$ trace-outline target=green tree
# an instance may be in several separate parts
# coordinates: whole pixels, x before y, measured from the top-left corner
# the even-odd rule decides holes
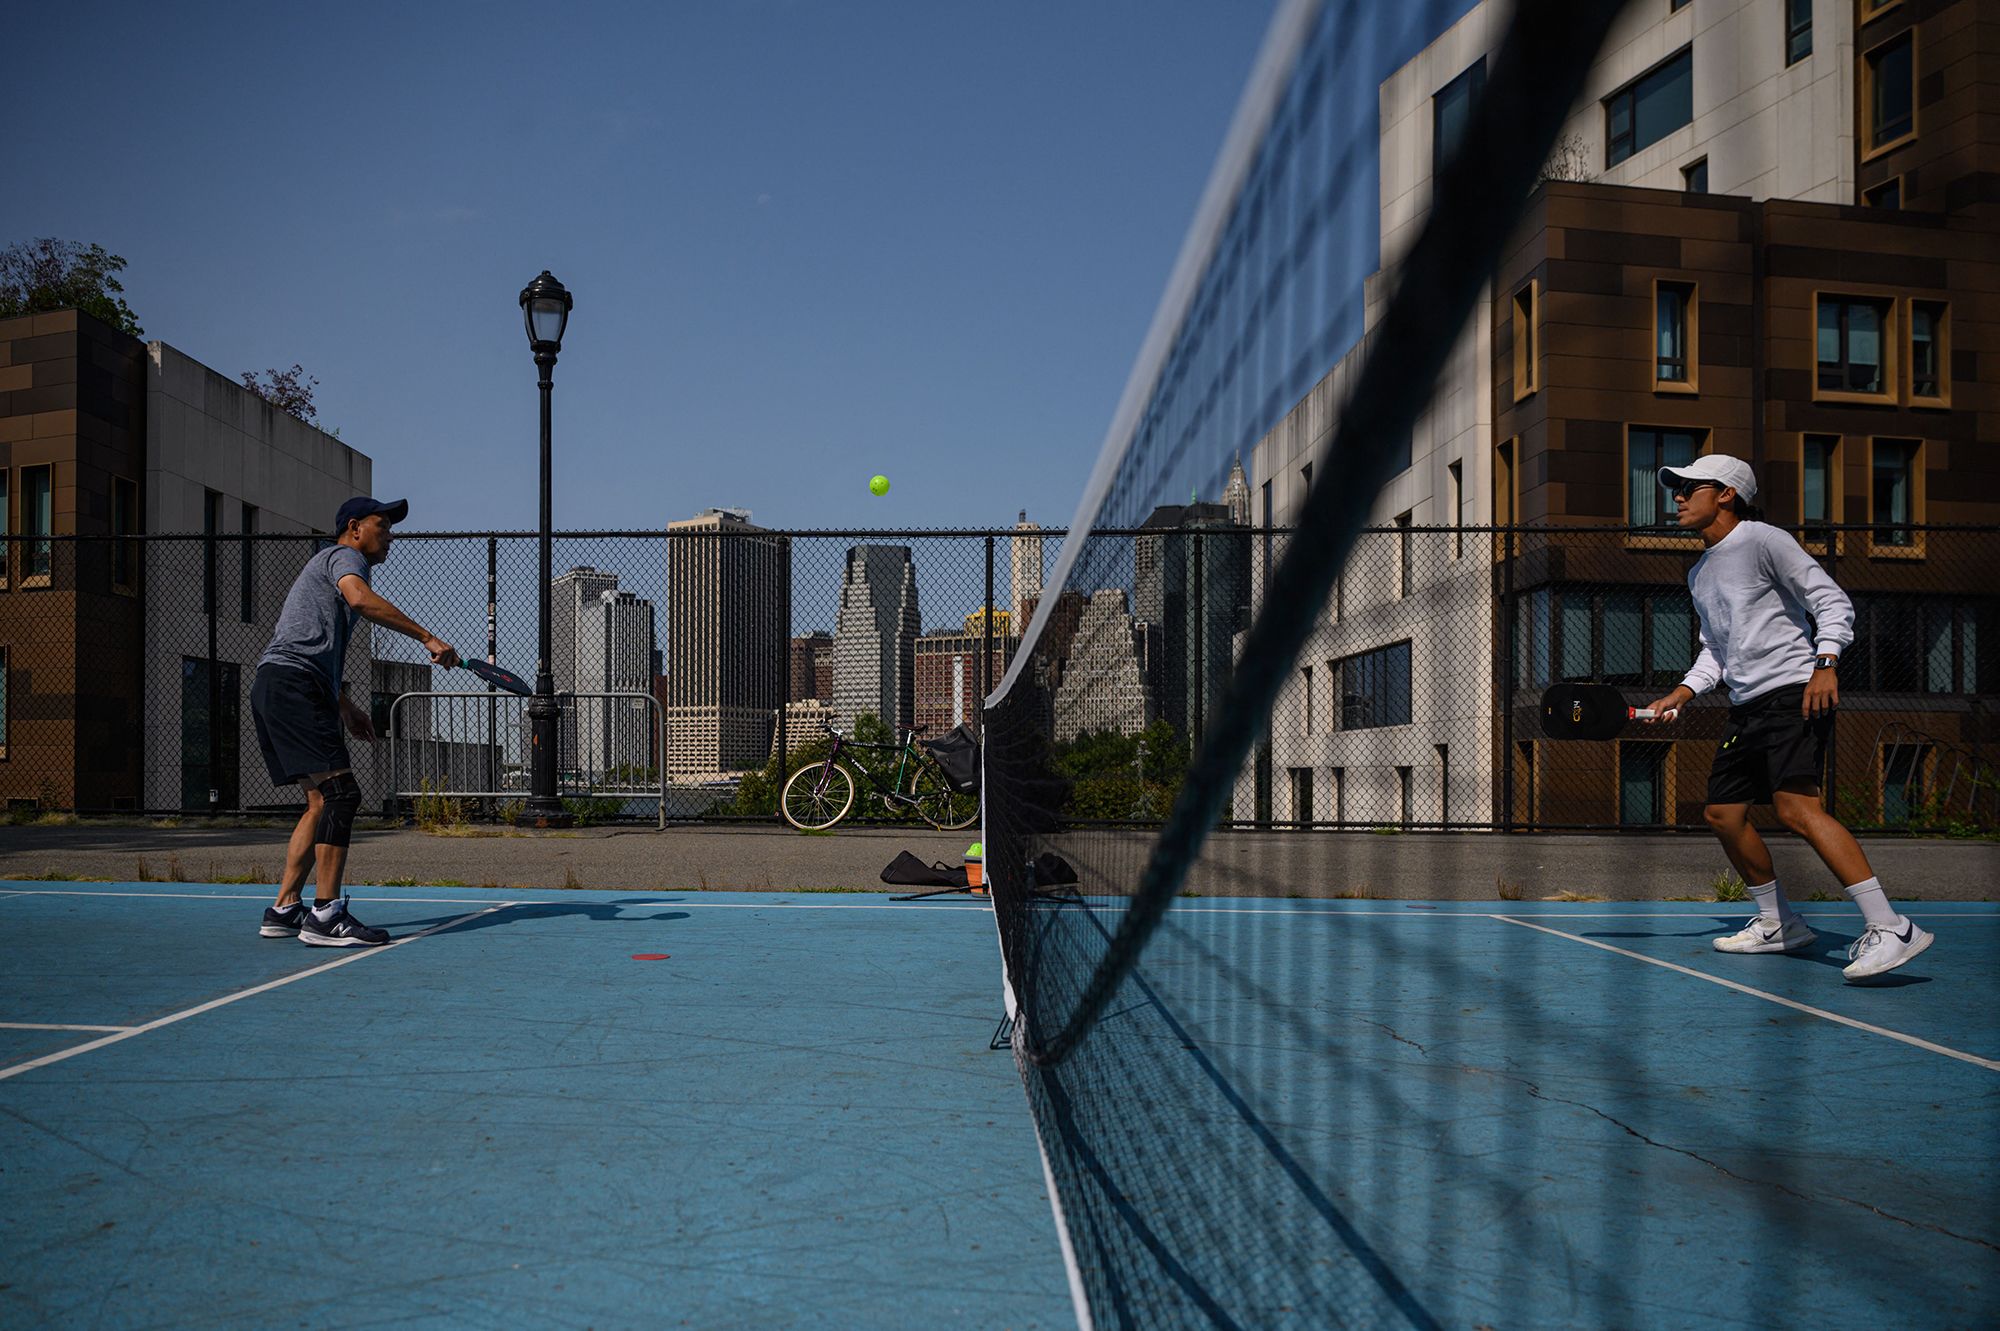
[[[122,298],[123,287],[115,275],[127,267],[126,259],[106,251],[103,246],[51,238],[41,238],[12,245],[0,251],[0,319],[73,308],[83,311],[136,338],[144,335],[135,315]]]

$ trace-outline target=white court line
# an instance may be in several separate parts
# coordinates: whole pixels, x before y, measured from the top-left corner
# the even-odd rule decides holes
[[[1858,1030],[1891,1039],[1991,1070],[2000,1071],[2000,1060],[1986,1058],[1944,1046],[1913,1036],[1808,1005],[1689,967],[1506,915],[1494,914],[1493,919],[1546,933],[1699,979],[1766,1001]]]
[[[135,1029],[128,1026],[0,1022],[0,1029],[17,1030],[70,1031],[83,1032],[125,1032]]]
[[[362,948],[326,963],[203,1003],[80,1045],[0,1068],[1,1080],[109,1046],[239,1001],[376,955],[380,955],[468,921],[506,908],[516,903],[502,902],[382,946]]]
[[[68,890],[64,889],[38,889],[18,892],[13,895],[25,895],[236,901],[269,901],[273,899],[271,892],[259,894],[190,893]],[[435,904],[487,904],[490,899],[372,897],[352,896],[354,900],[384,903]],[[551,904],[521,900],[510,900],[504,905]]]

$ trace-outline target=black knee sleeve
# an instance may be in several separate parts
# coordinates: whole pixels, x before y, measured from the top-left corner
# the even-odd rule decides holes
[[[346,848],[350,843],[353,824],[362,800],[362,793],[358,782],[351,772],[342,772],[330,777],[320,785],[322,808],[315,834],[315,843]]]

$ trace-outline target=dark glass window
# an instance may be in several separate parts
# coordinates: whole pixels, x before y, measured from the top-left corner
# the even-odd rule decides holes
[[[1835,521],[1833,509],[1835,490],[1834,470],[1838,441],[1833,437],[1807,436],[1803,442],[1802,473],[1802,521],[1807,527],[1824,526]]]
[[[251,538],[257,529],[258,509],[245,503],[241,509],[240,531],[244,538],[240,543],[239,584],[239,618],[242,623],[252,623],[255,618],[255,560],[256,544]]]
[[[0,467],[0,538],[11,535],[11,506],[9,502],[9,484],[12,473],[4,467]],[[13,541],[0,539],[0,585],[4,585],[10,575],[13,564]]]
[[[1868,106],[1869,148],[1895,141],[1911,133],[1914,127],[1914,103],[1913,50],[1910,36],[1906,34],[1869,52],[1865,58],[1868,75],[1869,102]]]
[[[1911,308],[1911,393],[1915,397],[1937,398],[1942,396],[1943,382],[1942,346],[1945,311],[1944,305],[1931,302],[1913,302]]]
[[[1628,437],[1629,466],[1628,521],[1633,526],[1676,526],[1673,507],[1665,499],[1658,477],[1658,468],[1686,466],[1699,454],[1702,434],[1694,431],[1632,428]]]
[[[1663,822],[1664,762],[1667,746],[1661,743],[1624,741],[1619,744],[1619,822],[1628,825],[1656,825]]]
[[[48,536],[52,531],[52,509],[51,468],[46,465],[22,467],[22,526],[24,535],[31,537]],[[46,577],[50,575],[52,562],[52,543],[46,540],[30,540],[26,544],[24,573],[30,577]]]
[[[1691,47],[1605,99],[1607,154],[1607,166],[1616,165],[1692,121]]]
[[[1483,58],[1454,79],[1433,97],[1434,122],[1432,171],[1434,175],[1441,173],[1455,151],[1476,106],[1484,81],[1484,62]]]
[[[203,528],[205,538],[204,551],[203,614],[212,615],[216,612],[217,572],[217,542],[213,539],[221,530],[222,496],[216,491],[204,491]]]
[[[1893,210],[1901,208],[1901,180],[1898,176],[1868,191],[1865,196],[1865,202],[1867,206]]]
[[[1693,289],[1680,284],[1660,283],[1656,292],[1656,379],[1661,382],[1688,383],[1690,376],[1689,351],[1689,310]]]
[[[1821,297],[1817,306],[1817,351],[1818,385],[1821,390],[1866,393],[1885,392],[1884,336],[1889,316],[1889,302],[1880,300]]]
[[[1338,728],[1342,731],[1410,724],[1412,715],[1411,644],[1405,641],[1337,661],[1335,674],[1338,703]]]
[[[1708,173],[1708,163],[1705,157],[1682,169],[1685,190],[1690,193],[1705,194],[1709,192]]]
[[[1813,0],[1786,0],[1787,33],[1786,38],[1786,65],[1794,64],[1812,54],[1812,10]]]
[[[234,663],[216,663],[212,699],[210,663],[204,659],[183,657],[181,749],[182,809],[235,808],[240,806],[239,763],[240,668]],[[210,764],[212,745],[220,757],[220,769],[212,772]]]
[[[1910,525],[1914,520],[1914,494],[1917,445],[1914,441],[1876,440],[1873,451],[1872,486],[1872,520],[1875,526],[1873,538],[1876,545],[1911,546],[1915,541]]]

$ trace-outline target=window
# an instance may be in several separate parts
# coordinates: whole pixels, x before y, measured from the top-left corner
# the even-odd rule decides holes
[[[1314,820],[1313,797],[1314,772],[1310,767],[1288,769],[1291,789],[1291,821],[1301,825],[1310,825]]]
[[[1412,767],[1399,765],[1396,769],[1399,789],[1399,825],[1407,829],[1412,824]]]
[[[1697,651],[1696,619],[1691,599],[1684,593],[1661,593],[1646,598],[1650,619],[1650,648],[1648,660],[1654,683],[1676,684],[1680,681],[1694,662]]]
[[[1864,153],[1882,152],[1912,136],[1915,128],[1914,85],[1914,50],[1911,33],[1906,33],[1867,52],[1863,59],[1862,71],[1865,142]]]
[[[24,535],[30,538],[45,537],[52,533],[52,509],[51,466],[45,465],[22,467],[21,523]],[[30,539],[25,547],[24,584],[47,586],[52,566],[52,542]]]
[[[1333,675],[1337,705],[1336,728],[1343,731],[1411,724],[1411,643],[1405,641],[1339,660]]]
[[[217,551],[215,538],[221,530],[222,497],[217,491],[207,490],[204,494],[203,516],[204,554],[203,615],[216,614],[217,572]]]
[[[1813,0],[1786,0],[1786,51],[1785,62],[1788,66],[1806,58],[1812,53],[1812,14]]]
[[[1312,477],[1312,463],[1308,461],[1302,465],[1301,476],[1301,493],[1309,493]]]
[[[1433,97],[1433,150],[1432,171],[1434,176],[1441,174],[1457,147],[1474,112],[1484,81],[1484,58],[1455,78]]]
[[[1686,192],[1697,194],[1705,194],[1709,192],[1708,170],[1708,160],[1704,157],[1682,169],[1683,184]]]
[[[1439,769],[1439,820],[1441,824],[1447,824],[1451,821],[1449,797],[1450,793],[1450,774],[1448,745],[1438,743],[1435,747]]]
[[[1808,435],[1802,441],[1801,486],[1801,523],[1807,530],[1807,541],[1813,541],[1813,529],[1826,527],[1838,522],[1839,504],[1839,437]],[[1828,536],[1822,530],[1817,537],[1822,543]]]
[[[1855,595],[1855,640],[1842,658],[1842,689],[1856,692],[1923,693],[1938,695],[1989,695],[2000,691],[2000,597],[1914,598],[1906,594],[1859,594]],[[1910,650],[1920,640],[1922,653]]]
[[[112,483],[112,533],[115,538],[112,553],[112,583],[115,591],[132,593],[137,587],[138,546],[131,538],[139,532],[138,491],[136,482],[125,478],[114,477]]]
[[[1622,741],[1619,745],[1619,822],[1623,825],[1657,825],[1664,822],[1664,786],[1666,745],[1658,742]]]
[[[1920,819],[1924,808],[1924,780],[1930,749],[1929,745],[1906,743],[1882,745],[1882,820],[1885,825],[1905,824]]]
[[[1336,823],[1344,824],[1346,820],[1346,792],[1345,769],[1341,767],[1332,767],[1330,771],[1333,790]]]
[[[1878,396],[1890,394],[1892,381],[1887,362],[1892,305],[1888,300],[1820,295],[1817,299],[1817,392]]]
[[[1398,530],[1399,597],[1407,597],[1412,593],[1413,577],[1412,567],[1413,551],[1412,512],[1406,511],[1393,519]]]
[[[1537,345],[1539,281],[1532,281],[1513,296],[1513,366],[1514,398],[1518,401],[1538,391]]]
[[[255,619],[255,542],[251,539],[257,529],[258,509],[245,503],[241,506],[240,529],[243,539],[240,543],[239,566],[239,618],[242,623],[252,623]]]
[[[1603,101],[1606,118],[1607,166],[1615,166],[1692,121],[1691,48],[1685,48],[1670,59]]]
[[[1689,4],[1692,0],[1669,0],[1669,9],[1670,13],[1678,12]]]
[[[1901,209],[1901,177],[1895,177],[1865,192],[1864,199],[1866,206],[1893,210]]]
[[[1910,528],[1921,521],[1921,443],[1913,440],[1875,439],[1873,443],[1870,471],[1870,522],[1873,527],[1871,542],[1877,551],[1920,550],[1919,535]]]
[[[1910,309],[1910,351],[1911,397],[1941,403],[1949,400],[1948,370],[1948,307],[1941,302],[1912,301]]]
[[[1703,451],[1704,432],[1633,427],[1628,432],[1628,467],[1629,479],[1627,521],[1631,526],[1677,528],[1674,510],[1659,482],[1658,468],[1685,466]]]
[[[5,538],[11,535],[11,510],[9,488],[11,474],[8,469],[0,466],[0,588],[8,587],[13,560],[13,542]]]
[[[8,649],[0,646],[0,760],[7,759],[10,727],[9,690],[8,683],[10,662]]]
[[[1696,387],[1696,367],[1697,303],[1695,285],[1686,283],[1655,282],[1655,318],[1656,390],[1694,391]]]
[[[212,663],[202,658],[184,657],[182,683],[181,807],[185,809],[234,808],[240,806],[238,777],[239,763],[240,669],[235,663]],[[219,767],[211,767],[211,759],[219,760]]]
[[[1313,669],[1308,666],[1301,671],[1304,705],[1304,733],[1309,735],[1314,732],[1314,712]]]
[[[383,739],[393,738],[392,730],[393,706],[396,694],[383,691],[372,691],[370,697],[370,707],[371,723],[377,736]]]
[[[1552,594],[1549,588],[1541,587],[1519,600],[1519,622],[1516,638],[1518,646],[1517,680],[1526,686],[1538,690],[1554,682],[1551,657],[1552,629]]]
[[[1452,558],[1457,559],[1463,556],[1463,492],[1462,461],[1452,461],[1447,466],[1447,487],[1452,531]]]

